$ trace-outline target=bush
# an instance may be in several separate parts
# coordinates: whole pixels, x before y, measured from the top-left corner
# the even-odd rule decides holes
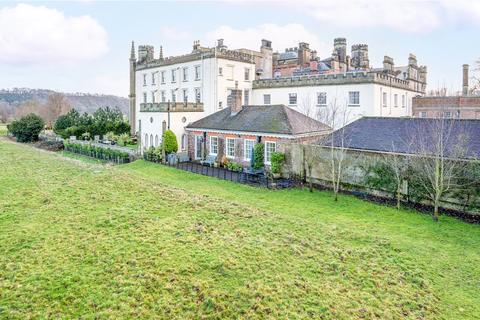
[[[160,146],[156,148],[152,147],[151,147],[147,150],[144,153],[144,159],[147,161],[155,162],[157,163],[161,162],[163,157],[162,154],[162,147]]]
[[[240,172],[243,170],[243,166],[241,164],[231,161],[229,163],[228,161],[226,166],[229,170],[233,171]]]
[[[128,153],[121,151],[94,145],[64,141],[64,149],[67,151],[91,157],[117,163],[127,163],[130,161],[130,157]]]
[[[129,144],[132,144],[132,140],[129,134],[125,133],[122,133],[122,134],[118,136],[118,140],[117,141],[118,145],[125,146]]]
[[[260,169],[264,167],[264,144],[262,143],[256,143],[254,147],[254,164],[253,168],[256,169]]]
[[[38,141],[39,134],[44,128],[45,124],[42,118],[32,113],[25,116],[18,120],[14,121],[7,126],[8,131],[16,138],[18,142],[29,142]]]
[[[115,143],[118,139],[118,137],[117,134],[116,136],[114,132],[110,131],[111,132],[106,133],[105,138],[106,139],[110,141],[115,141]]]
[[[277,174],[281,173],[281,171],[283,164],[285,160],[285,154],[283,153],[277,152],[273,152],[271,155],[271,169],[272,173]]]
[[[166,130],[163,136],[163,143],[165,150],[165,154],[176,153],[178,150],[178,144],[176,136],[171,130]]]
[[[81,135],[82,140],[87,140],[85,141],[91,140],[91,136],[89,132],[86,132]]]

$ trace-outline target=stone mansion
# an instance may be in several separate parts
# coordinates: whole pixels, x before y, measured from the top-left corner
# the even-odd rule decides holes
[[[165,58],[161,47],[157,57],[151,45],[140,45],[137,52],[132,41],[130,60],[130,119],[132,135],[136,134],[140,141],[142,150],[160,144],[163,131],[169,128],[177,135],[180,151],[188,152],[187,125],[231,106],[233,90],[242,91],[242,105],[282,105],[314,118],[335,101],[348,110],[348,123],[362,116],[378,116],[395,117],[412,115],[412,98],[425,94],[427,72],[426,67],[418,65],[416,57],[411,53],[406,66],[395,66],[392,58],[385,56],[382,68],[374,68],[369,65],[367,45],[352,45],[352,58],[347,53],[345,38],[336,38],[332,56],[322,60],[304,42],[297,48],[287,49],[288,54],[273,52],[271,41],[262,40],[259,50],[243,49],[229,50],[221,38],[214,47],[203,47],[195,40],[191,53]]]

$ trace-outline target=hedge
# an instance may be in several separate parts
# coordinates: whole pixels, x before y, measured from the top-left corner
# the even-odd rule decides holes
[[[112,162],[119,164],[126,163],[130,162],[130,157],[128,153],[121,151],[103,147],[97,146],[90,144],[86,144],[64,141],[64,147],[65,151],[67,151],[78,154]]]

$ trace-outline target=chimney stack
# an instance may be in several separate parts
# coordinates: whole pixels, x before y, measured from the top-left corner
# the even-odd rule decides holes
[[[232,117],[234,115],[235,115],[242,110],[242,90],[238,89],[238,83],[236,80],[235,85],[235,89],[230,91],[232,92],[231,93],[228,98],[229,100],[230,109]]]
[[[462,92],[464,96],[467,96],[469,91],[469,66],[468,64],[464,64],[463,67],[463,88]]]

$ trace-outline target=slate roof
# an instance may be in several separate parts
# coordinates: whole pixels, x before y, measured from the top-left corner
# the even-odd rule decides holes
[[[324,140],[316,142],[319,144],[326,145],[330,145],[333,137],[333,145],[338,147],[341,146],[342,137],[341,130],[343,130],[344,144],[346,148],[386,152],[407,153],[413,154],[417,153],[419,141],[428,141],[429,137],[433,137],[428,132],[439,128],[438,122],[443,120],[428,118],[404,118],[382,117],[363,117],[334,132]],[[453,148],[458,147],[460,140],[466,141],[467,158],[480,158],[480,120],[454,119],[444,119],[444,130],[451,133],[444,135],[449,138],[446,142],[447,147],[446,153],[452,152]]]
[[[252,132],[276,134],[289,135],[296,135],[327,131],[330,130],[330,127],[284,105],[251,105],[247,106],[243,106],[242,110],[235,115],[231,115],[230,108],[224,109],[192,123],[187,126],[188,129],[198,129],[215,130]]]

